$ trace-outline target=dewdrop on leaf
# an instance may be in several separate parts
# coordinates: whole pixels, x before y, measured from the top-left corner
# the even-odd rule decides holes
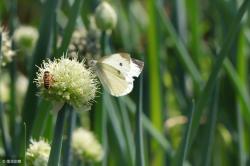
[[[73,153],[80,159],[95,162],[101,161],[104,155],[104,153],[102,147],[98,141],[93,134],[93,133],[87,130],[82,128],[78,128],[73,132],[72,139],[72,143]]]
[[[47,166],[50,152],[51,148],[49,144],[46,141],[42,140],[37,141],[33,140],[31,140],[31,143],[28,148],[26,152],[26,156],[27,164],[29,166]]]
[[[105,31],[106,30],[115,28],[115,27],[117,23],[117,15],[115,11],[111,5],[107,2],[103,1],[98,6],[95,11],[95,16],[97,27],[101,30]]]
[[[57,59],[44,61],[42,65],[38,70],[36,79],[34,81],[40,90],[39,95],[51,101],[60,102],[65,102],[71,105],[77,109],[88,108],[91,104],[96,95],[96,92],[98,88],[97,80],[90,69],[85,68],[83,62],[79,62],[75,59],[70,59],[64,57]]]

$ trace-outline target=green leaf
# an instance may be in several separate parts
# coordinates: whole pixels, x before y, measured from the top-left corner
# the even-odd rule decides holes
[[[218,106],[219,100],[219,81],[216,86],[215,91],[213,94],[213,99],[211,103],[211,110],[212,110],[210,114],[209,113],[208,122],[208,127],[206,139],[204,140],[205,150],[203,150],[203,154],[204,154],[202,165],[206,166],[210,166],[212,162],[211,163],[212,157],[212,148],[214,144],[215,135],[216,129],[217,115],[219,110]]]
[[[147,132],[151,135],[153,139],[155,139],[158,144],[170,155],[172,155],[172,148],[169,142],[168,141],[160,131],[154,127],[152,123],[149,119],[144,113],[142,116],[142,120],[143,126]],[[125,103],[131,113],[132,112],[134,115],[136,112],[136,107],[133,101],[127,96],[123,97],[120,99]]]
[[[72,158],[73,154],[72,156],[71,140],[72,142],[72,134],[74,130],[75,126],[76,118],[76,114],[75,110],[71,109],[73,110],[70,110],[68,116],[68,120],[66,121],[68,121],[66,134],[66,138],[64,142],[64,147],[63,164],[61,165],[66,166],[70,166],[73,161]]]
[[[34,139],[39,139],[41,137],[47,123],[47,120],[50,113],[50,111],[52,107],[52,106],[51,102],[46,100],[42,99],[39,104],[38,107],[37,113],[35,117],[34,124],[32,128],[31,137]]]
[[[194,113],[194,117],[191,130],[191,137],[190,142],[193,142],[198,129],[201,116],[203,111],[210,96],[210,93],[214,87],[217,80],[218,75],[223,63],[223,61],[228,54],[228,53],[233,42],[235,38],[235,36],[241,24],[240,23],[242,18],[248,7],[249,0],[245,0],[241,6],[236,16],[233,20],[231,26],[230,24],[228,34],[223,43],[221,51],[220,51],[217,59],[215,64],[212,69],[212,71],[206,84],[200,96],[197,101],[196,110],[197,110],[195,114]]]
[[[105,109],[107,112],[108,116],[113,128],[119,144],[120,149],[123,154],[125,154],[126,150],[126,142],[124,138],[125,138],[123,133],[122,132],[122,128],[120,123],[120,119],[117,113],[118,108],[114,101],[111,97],[111,96],[106,93],[104,95],[104,103]]]
[[[157,30],[158,20],[157,22],[156,12],[157,10],[155,4],[158,3],[154,0],[147,0],[147,3],[146,3],[148,11],[149,18],[149,22],[147,36],[148,37],[147,42],[151,44],[147,44],[147,51],[148,53],[146,57],[147,57],[148,72],[149,82],[149,95],[150,99],[149,100],[150,102],[149,107],[150,105],[149,111],[150,117],[154,126],[159,130],[162,130],[163,123],[162,114],[162,101],[161,86],[160,59],[160,49],[159,44],[160,34]],[[159,145],[154,141],[156,140],[151,140],[151,152],[154,153],[155,158],[154,156],[152,163],[154,165],[163,165],[163,153],[160,149],[159,151]]]
[[[118,100],[120,108],[119,110],[121,115],[121,122],[123,127],[123,131],[126,138],[126,141],[128,153],[130,162],[131,162],[130,165],[135,165],[135,144],[134,140],[133,131],[131,125],[131,120],[129,118],[128,111],[126,106],[124,102],[119,98],[118,99]]]
[[[196,84],[199,86],[202,81],[201,75],[200,74],[191,57],[188,52],[183,43],[179,38],[170,21],[166,15],[165,15],[163,6],[161,6],[159,5],[161,4],[157,5],[157,11],[165,29],[168,34],[172,40],[179,54],[178,55],[177,53],[178,57],[183,64],[184,67],[188,72]]]
[[[48,166],[59,166],[60,164],[60,160],[62,144],[63,133],[64,123],[65,119],[66,111],[72,111],[72,107],[67,104],[64,104],[63,108],[58,112],[56,123],[54,133],[51,149],[49,157]]]
[[[36,94],[37,90],[36,86],[33,82],[34,78],[36,77],[36,73],[38,68],[35,66],[41,64],[42,60],[49,54],[51,39],[52,30],[53,24],[53,19],[52,19],[56,9],[58,2],[58,0],[47,0],[45,5],[44,6],[44,11],[42,20],[39,31],[39,36],[36,47],[34,52],[33,59],[31,67],[31,70],[29,74],[29,84],[24,103],[22,110],[22,121],[26,123],[27,127],[27,134],[28,138],[29,138],[31,130],[35,116],[38,99],[37,95]],[[23,134],[23,131],[21,131],[21,134]],[[20,150],[22,149],[22,144]]]
[[[63,53],[66,53],[67,49],[71,39],[72,34],[75,28],[76,20],[80,12],[81,7],[83,2],[83,0],[75,0],[73,5],[71,9],[70,15],[68,20],[69,20],[64,33],[62,43],[58,51],[54,56],[58,58],[58,57],[62,56]]]
[[[6,157],[11,157],[13,152],[12,151],[11,139],[9,133],[8,127],[6,119],[3,108],[2,102],[0,102],[0,125],[2,140],[3,144]]]
[[[179,166],[183,166],[185,162],[189,148],[190,148],[190,143],[189,145],[190,139],[191,130],[191,126],[193,119],[193,117],[195,113],[196,112],[194,103],[193,102],[192,110],[191,110],[189,119],[186,130],[185,129],[185,134],[182,140],[182,142],[179,146],[179,150],[177,151],[180,153],[177,153],[175,162],[178,163],[175,165]]]
[[[140,86],[139,103],[138,108],[136,112],[135,119],[136,117],[136,134],[135,138],[136,146],[136,165],[143,166],[145,165],[144,150],[143,133],[142,121],[143,105],[143,78],[141,75],[140,82]]]

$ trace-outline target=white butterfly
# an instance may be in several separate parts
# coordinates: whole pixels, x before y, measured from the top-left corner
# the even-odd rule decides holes
[[[92,61],[92,67],[94,64],[94,69],[101,82],[104,87],[111,95],[116,96],[122,96],[126,95],[132,91],[134,78],[132,77],[138,77],[142,71],[144,64],[142,61],[131,58],[129,54],[125,53],[117,53],[107,56],[105,56],[96,61]]]

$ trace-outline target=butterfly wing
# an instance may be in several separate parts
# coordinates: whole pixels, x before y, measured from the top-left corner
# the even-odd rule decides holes
[[[115,53],[117,54],[108,55],[110,56],[105,56],[98,61],[101,63],[107,64],[109,65],[120,71],[128,80],[133,80],[133,77],[138,77],[142,71],[144,64],[142,61],[131,58],[129,54],[125,53]]]
[[[104,87],[111,95],[116,96],[123,96],[131,92],[133,88],[133,80],[127,80],[126,78],[121,71],[110,65],[105,63],[97,63],[96,66],[96,72],[101,82]]]

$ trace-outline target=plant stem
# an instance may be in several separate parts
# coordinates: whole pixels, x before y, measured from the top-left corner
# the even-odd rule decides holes
[[[6,124],[6,119],[4,117],[3,106],[1,102],[0,104],[0,126],[2,135],[2,139],[5,152],[5,156],[8,158],[9,157],[11,157],[12,152],[11,148],[12,150],[11,145],[10,136],[9,136]]]
[[[65,103],[63,107],[58,113],[56,123],[54,136],[53,138],[51,150],[48,163],[48,166],[58,166],[60,161],[61,152],[62,144],[63,131],[65,118],[65,114],[69,107],[69,105]]]
[[[194,115],[192,123],[191,132],[190,144],[192,144],[197,133],[199,126],[201,117],[205,107],[206,107],[207,102],[209,99],[211,92],[215,86],[219,73],[220,70],[223,64],[224,59],[228,56],[228,51],[229,53],[232,44],[239,29],[241,20],[245,12],[247,11],[250,0],[245,0],[242,4],[238,11],[236,16],[233,20],[231,25],[228,31],[228,35],[226,37],[222,46],[222,48],[218,55],[217,59],[214,66],[213,67],[210,75],[197,101],[196,108],[195,110],[197,110],[195,114]]]
[[[143,140],[143,136],[142,119],[142,109],[143,100],[142,102],[143,92],[143,76],[141,76],[140,82],[140,86],[139,103],[139,107],[136,112],[136,144],[136,165],[140,166],[144,166],[145,165],[144,158],[144,153]]]
[[[71,145],[72,137],[72,133],[75,127],[76,118],[76,114],[72,107],[70,107],[69,111],[68,120],[67,135],[66,134],[65,147],[64,155],[63,160],[64,158],[63,165],[66,166],[70,166],[70,165],[72,158],[72,152]]]
[[[101,136],[101,140],[103,147],[104,151],[107,152],[108,150],[108,146],[107,129],[107,110],[105,108],[105,95],[107,95],[105,91],[103,91],[102,100],[100,111],[101,111],[100,117],[101,123],[101,133],[100,131]],[[108,46],[109,37],[106,32],[107,31],[102,31],[101,38],[101,55],[104,56],[108,53],[108,49],[109,45]],[[103,159],[102,164],[104,166],[106,166],[108,162],[107,155],[105,155]]]
[[[186,128],[184,137],[183,138],[182,142],[179,147],[179,149],[177,153],[176,162],[177,164],[175,165],[179,166],[183,166],[187,156],[188,151],[190,147],[189,140],[190,140],[191,132],[191,127],[193,119],[195,112],[195,105],[193,101],[192,111],[191,109],[188,125],[187,123],[187,128]]]

